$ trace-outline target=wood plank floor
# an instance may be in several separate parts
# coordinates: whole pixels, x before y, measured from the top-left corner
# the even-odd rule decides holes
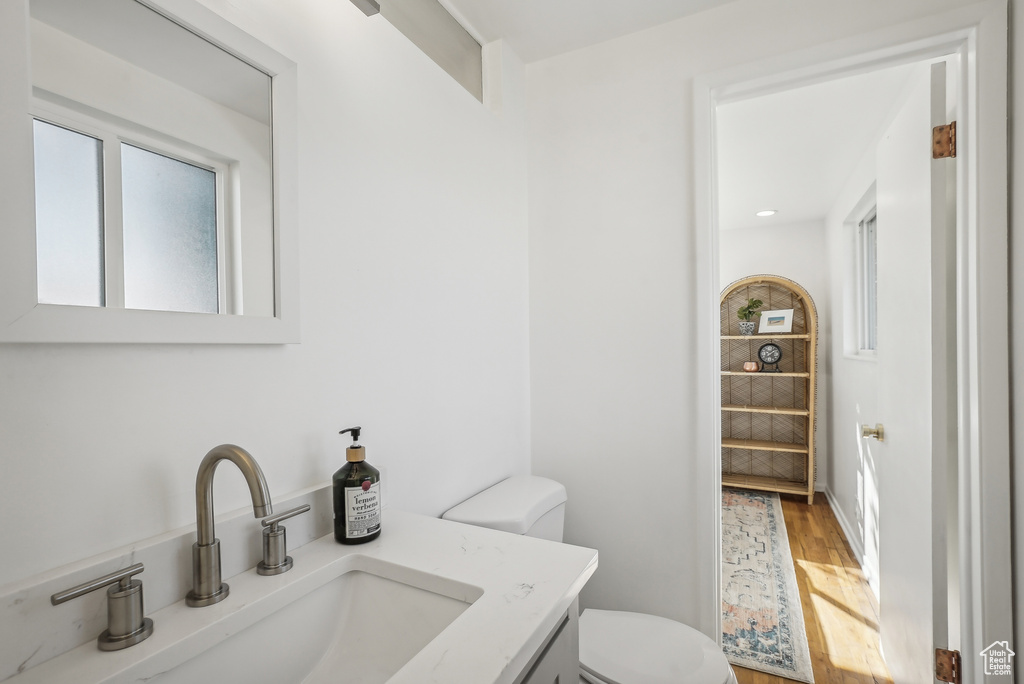
[[[819,493],[813,505],[807,505],[805,496],[781,495],[784,516],[796,572],[814,674],[815,684],[893,684],[879,651],[877,602],[824,495]],[[739,684],[788,684],[792,680],[735,666]]]

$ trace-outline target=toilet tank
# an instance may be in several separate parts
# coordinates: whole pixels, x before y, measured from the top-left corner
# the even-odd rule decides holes
[[[565,503],[567,499],[566,490],[562,484],[546,478],[535,476],[514,476],[502,481],[459,504],[442,515],[443,519],[555,541],[562,541]]]

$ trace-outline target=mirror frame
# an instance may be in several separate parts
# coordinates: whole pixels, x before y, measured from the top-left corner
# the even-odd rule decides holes
[[[56,342],[61,343],[183,343],[266,344],[298,343],[300,339],[299,309],[297,176],[297,64],[194,0],[143,0],[139,1],[271,76],[274,204],[274,317],[173,312],[41,304],[37,302],[34,158],[31,109],[30,26],[29,0],[5,0],[0,5],[0,138],[0,245],[0,343]]]

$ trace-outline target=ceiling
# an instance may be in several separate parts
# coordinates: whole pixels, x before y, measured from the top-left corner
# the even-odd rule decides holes
[[[440,0],[441,4],[482,44],[499,39],[506,40],[518,56],[528,63],[639,31],[727,3],[733,0],[610,0]]]
[[[890,118],[915,65],[907,65],[866,73],[719,106],[716,119],[718,164],[719,224],[722,229],[780,226],[823,219],[867,150]],[[755,217],[755,211],[775,208],[779,213],[769,218]]]
[[[881,130],[913,67],[904,66],[867,73],[719,106],[717,128],[719,224],[723,229],[778,226],[823,219],[865,151]],[[724,5],[731,0],[464,0],[438,0],[481,44],[503,38],[526,64],[579,49]],[[769,208],[779,210],[775,217],[757,218],[754,212]]]

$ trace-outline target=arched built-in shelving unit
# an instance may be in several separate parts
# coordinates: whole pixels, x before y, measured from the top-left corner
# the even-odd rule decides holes
[[[756,275],[739,280],[728,286],[721,295],[721,349],[722,485],[803,495],[812,503],[814,494],[815,457],[814,448],[817,341],[817,315],[813,300],[801,286],[786,278],[770,275]],[[737,311],[751,298],[763,301],[762,311],[793,309],[792,330],[784,334],[739,335]],[[757,360],[758,348],[770,340],[783,350],[777,372],[745,372],[743,363]]]

